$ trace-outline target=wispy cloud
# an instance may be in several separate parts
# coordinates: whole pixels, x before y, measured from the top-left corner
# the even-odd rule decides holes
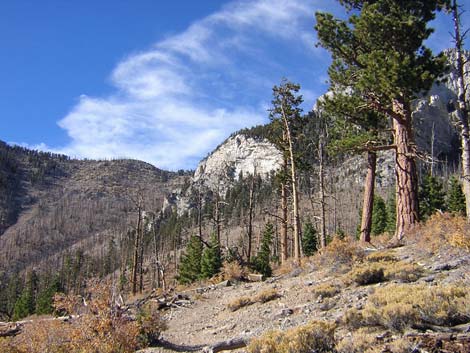
[[[113,94],[103,97],[81,96],[78,103],[58,123],[67,133],[71,140],[67,145],[49,149],[77,157],[100,158],[128,157],[145,160],[160,167],[173,169],[194,167],[196,162],[232,132],[241,128],[265,122],[267,116],[265,108],[270,99],[270,88],[289,72],[288,64],[292,57],[284,53],[308,51],[309,59],[315,58],[313,22],[316,0],[245,0],[228,3],[218,11],[193,23],[184,31],[157,42],[149,49],[132,54],[117,64],[110,76],[111,82],[115,89]]]

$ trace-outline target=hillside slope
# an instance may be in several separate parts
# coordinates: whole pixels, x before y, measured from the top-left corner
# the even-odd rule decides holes
[[[74,247],[81,247],[88,253],[96,252],[103,243],[126,232],[132,226],[138,195],[143,195],[146,211],[160,212],[164,197],[185,178],[174,173],[160,170],[147,163],[131,160],[94,161],[86,160],[73,160],[63,156],[32,151],[17,147],[12,147],[2,143],[0,147],[0,170],[1,182],[0,213],[1,217],[0,230],[0,268],[8,272],[15,272],[44,262],[53,267],[59,265],[61,259],[60,255],[70,251]]]

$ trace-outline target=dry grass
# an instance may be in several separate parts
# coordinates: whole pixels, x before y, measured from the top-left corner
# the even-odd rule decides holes
[[[440,249],[445,248],[449,246],[462,249],[466,251],[470,251],[470,226],[463,217],[447,213],[436,213],[429,218],[424,224],[421,224],[414,229],[408,236],[409,240],[417,242],[420,248],[425,249],[432,253],[436,253]]]
[[[312,352],[323,353],[335,351],[335,341],[334,334],[336,329],[336,325],[330,322],[316,321],[309,322],[309,324],[291,329],[283,332],[279,331],[271,331],[258,338],[252,340],[248,347],[248,353],[307,353]]]
[[[386,250],[382,251],[378,251],[368,254],[365,259],[369,262],[382,262],[386,261],[387,262],[391,262],[398,261],[395,255],[393,250]]]
[[[377,338],[376,340],[377,332],[373,331],[369,328],[360,328],[360,329],[343,338],[336,346],[337,352],[340,353],[378,353],[383,351],[383,347],[377,347]]]
[[[362,260],[364,257],[364,250],[359,246],[358,242],[350,238],[347,237],[343,240],[335,237],[328,246],[320,251],[319,253],[314,256],[314,261],[318,267],[329,268],[331,272],[336,273],[347,272],[355,262]]]
[[[347,276],[349,281],[353,281],[359,285],[366,285],[383,282],[391,280],[396,280],[405,283],[409,283],[414,282],[424,275],[425,271],[421,266],[403,261],[377,261],[375,257],[372,262],[361,263],[354,266]]]
[[[313,288],[312,292],[316,298],[317,297],[328,298],[333,297],[341,291],[340,287],[338,284],[328,283],[323,283],[318,285]]]
[[[363,311],[349,310],[345,316],[344,321],[349,327],[372,326],[380,326],[397,331],[403,331],[408,328],[423,325],[453,326],[470,320],[469,312],[470,292],[468,287],[455,285],[443,286],[413,285],[393,284],[378,289],[369,299]]]
[[[275,275],[280,276],[280,275],[284,275],[292,273],[293,271],[299,267],[299,265],[293,258],[289,258],[284,263],[280,265],[276,268],[274,270]]]
[[[351,279],[359,285],[366,285],[378,283],[383,282],[387,280],[384,273],[384,269],[380,266],[369,266],[364,267],[356,268],[350,272]]]
[[[266,289],[259,293],[253,297],[244,296],[236,298],[226,305],[230,311],[235,311],[241,308],[257,303],[265,303],[276,299],[280,297],[280,294],[274,289]]]
[[[234,261],[232,262],[224,262],[223,264],[222,273],[224,280],[233,280],[237,281],[240,280],[246,276],[246,269],[239,264],[238,262]]]

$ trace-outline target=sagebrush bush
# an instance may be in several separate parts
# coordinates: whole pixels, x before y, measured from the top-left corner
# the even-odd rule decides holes
[[[336,236],[327,247],[321,250],[321,253],[315,256],[315,259],[321,267],[329,267],[332,272],[345,272],[357,261],[363,259],[364,255],[364,250],[359,247],[358,243],[350,238],[341,239]]]
[[[348,335],[338,342],[336,346],[338,353],[378,353],[383,351],[383,347],[377,347],[377,332],[372,331],[368,328],[360,328],[360,329]]]
[[[246,269],[240,265],[237,261],[234,261],[230,262],[224,262],[223,265],[222,270],[223,278],[226,280],[240,280],[244,277],[246,276]]]
[[[393,284],[385,287],[378,288],[370,298],[362,312],[357,312],[353,314],[349,312],[346,316],[356,316],[355,319],[367,325],[378,326],[382,326],[397,331],[402,331],[410,327],[429,324],[443,326],[451,326],[470,321],[470,316],[468,309],[468,304],[470,300],[470,296],[469,287],[456,285],[438,286],[429,286],[425,284],[413,285]]]
[[[335,347],[336,342],[334,336],[336,326],[334,323],[321,321],[313,321],[306,325],[290,329],[286,331],[271,331],[258,338],[253,339],[248,346],[248,353],[308,353],[312,352],[321,353],[331,353],[336,352]]]
[[[384,262],[382,261],[391,262],[398,261],[393,252],[389,250],[385,250],[387,251],[381,251],[373,252],[367,255],[365,259],[370,262]]]
[[[251,305],[257,303],[265,303],[280,297],[280,294],[274,289],[266,289],[256,295],[252,297],[245,296],[239,297],[233,300],[227,304],[228,310],[235,311],[243,307]]]
[[[377,262],[373,261],[374,262],[366,262],[355,265],[348,275],[349,280],[358,284],[359,285],[366,285],[383,282],[391,280],[396,280],[403,283],[409,283],[417,281],[425,272],[421,266],[403,261],[381,261]]]
[[[328,298],[332,297],[341,292],[340,288],[338,284],[328,283],[323,283],[318,285],[313,288],[312,292],[315,297],[319,297]]]
[[[366,285],[378,283],[386,281],[386,278],[384,273],[384,269],[382,267],[378,267],[372,266],[374,267],[360,268],[352,271],[351,274],[352,280],[359,285]]]
[[[239,297],[233,300],[227,304],[228,309],[232,311],[235,311],[246,306],[251,305],[254,303],[251,298],[246,296],[241,296],[243,297]]]

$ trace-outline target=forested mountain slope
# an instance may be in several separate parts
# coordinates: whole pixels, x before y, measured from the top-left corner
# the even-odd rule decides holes
[[[114,160],[106,161],[74,160],[65,156],[33,151],[18,147],[12,147],[2,143],[0,147],[0,233],[0,268],[7,272],[14,272],[46,261],[49,266],[58,266],[62,254],[86,241],[86,251],[90,253],[96,252],[102,244],[110,241],[111,237],[119,237],[132,227],[138,195],[144,195],[145,209],[160,212],[164,197],[173,188],[181,183],[183,178],[176,173],[162,171],[147,163],[134,160]],[[48,262],[53,257],[56,262]]]

